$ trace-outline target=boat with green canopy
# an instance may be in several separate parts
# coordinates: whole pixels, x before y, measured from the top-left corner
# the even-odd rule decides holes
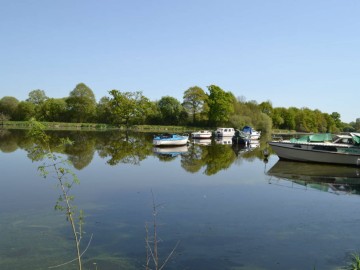
[[[273,141],[269,142],[269,144],[281,160],[287,160],[322,163],[337,164],[360,166],[360,133],[351,133],[344,135],[343,134],[335,135],[327,133],[321,134],[311,134],[303,136],[299,138],[293,138],[289,140]]]

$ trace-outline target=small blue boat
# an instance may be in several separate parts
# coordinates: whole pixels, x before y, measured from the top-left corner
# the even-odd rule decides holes
[[[153,141],[153,145],[156,146],[178,146],[185,145],[188,143],[189,139],[189,135],[187,134],[182,135],[176,134],[162,134],[154,136]]]

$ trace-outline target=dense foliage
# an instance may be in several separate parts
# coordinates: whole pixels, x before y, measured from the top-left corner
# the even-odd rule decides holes
[[[140,92],[122,92],[118,90],[112,90],[108,92],[110,96],[102,96],[98,103],[93,92],[85,83],[78,83],[68,96],[61,98],[52,98],[47,96],[44,90],[37,89],[29,92],[29,97],[24,101],[19,101],[16,97],[7,96],[0,98],[0,125],[9,120],[26,121],[34,117],[39,121],[56,122],[91,123],[100,123],[111,124],[128,128],[134,125],[184,125],[202,127],[212,127],[227,126],[237,128],[249,125],[259,130],[268,131],[272,129],[293,130],[301,132],[328,132],[335,133],[345,131],[360,131],[360,118],[356,119],[356,122],[346,123],[341,122],[341,115],[337,112],[325,113],[317,109],[313,110],[305,107],[295,108],[273,107],[270,100],[259,104],[255,101],[247,101],[242,97],[236,98],[231,91],[226,91],[215,85],[208,86],[206,91],[196,85],[184,91],[183,100],[179,101],[174,97],[167,95],[156,101],[151,101]]]

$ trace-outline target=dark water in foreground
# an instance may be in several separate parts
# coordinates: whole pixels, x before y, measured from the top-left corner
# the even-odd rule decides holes
[[[252,149],[242,149],[214,142],[208,145],[193,144],[170,153],[158,153],[170,150],[153,149],[151,142],[152,134],[124,134],[116,132],[52,132],[54,145],[59,137],[70,137],[76,144],[57,150],[74,163],[74,171],[82,182],[72,189],[77,207],[85,211],[85,235],[83,247],[93,234],[90,246],[83,258],[87,269],[142,269],[146,259],[145,238],[145,223],[152,221],[152,192],[158,207],[159,255],[164,260],[179,240],[174,255],[165,269],[227,269],[231,270],[258,269],[338,269],[347,263],[352,253],[360,250],[360,220],[359,171],[355,168],[310,165],[306,164],[279,162],[275,155],[270,156],[266,164],[263,159],[262,150],[266,145],[263,141],[260,146]],[[8,131],[0,130],[0,166],[1,170],[0,207],[0,269],[46,269],[74,258],[74,250],[69,225],[66,221],[63,213],[53,210],[59,193],[54,178],[42,179],[36,169],[40,163],[31,161],[28,150],[33,143],[31,139],[24,137],[25,131]],[[77,269],[68,265],[59,269]]]

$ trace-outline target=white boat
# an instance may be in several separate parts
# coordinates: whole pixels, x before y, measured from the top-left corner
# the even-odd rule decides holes
[[[163,134],[159,135],[156,135],[153,139],[153,145],[156,146],[178,146],[185,145],[188,143],[189,137],[186,133],[186,135],[172,134]]]
[[[281,160],[287,160],[322,163],[337,164],[360,166],[360,133],[350,133],[350,135],[313,134],[302,137],[298,139],[294,139],[279,141],[271,141],[269,144]]]
[[[208,130],[202,130],[195,132],[191,133],[191,137],[195,139],[207,139],[211,138],[212,134],[212,132]]]
[[[244,133],[249,135],[251,140],[259,140],[261,135],[261,131],[258,131],[254,129],[249,126],[245,126],[242,130]]]
[[[217,128],[216,132],[215,130],[215,135],[218,137],[230,137],[234,136],[235,132],[234,128]]]

